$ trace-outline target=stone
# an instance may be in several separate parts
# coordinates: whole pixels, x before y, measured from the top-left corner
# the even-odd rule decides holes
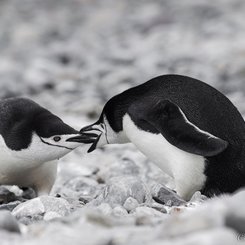
[[[11,211],[22,202],[19,201],[15,201],[5,204],[0,205],[0,210],[6,210]]]
[[[234,215],[229,214],[229,215],[226,216],[225,221],[225,225],[230,228],[231,228],[237,232],[239,234],[244,234],[245,236],[245,217],[241,217]]]
[[[139,175],[140,171],[140,168],[132,160],[127,158],[124,158],[118,162],[115,162],[113,163],[108,166],[106,166],[97,173],[98,178],[103,181],[106,182],[112,178],[115,177],[124,176],[122,175],[129,176],[135,176]]]
[[[110,179],[102,192],[96,199],[93,200],[88,204],[93,205],[99,205],[102,203],[108,203],[111,207],[115,207],[119,205],[123,206],[128,197],[131,197],[135,199],[139,203],[144,203],[146,198],[147,192],[146,186],[145,185],[139,178],[131,176],[124,176],[120,177],[114,177]]]
[[[65,199],[61,198],[57,198],[49,196],[42,196],[22,203],[15,208],[12,212],[13,216],[14,216],[21,222],[25,224],[33,223],[34,222],[38,220],[38,221],[43,219],[46,213],[50,212],[55,213],[62,217],[68,215],[70,212],[70,206],[68,202]],[[51,215],[47,215],[46,217],[51,217]]]
[[[175,193],[175,192],[164,186],[160,186],[160,185],[156,187],[155,188],[153,191],[153,198],[155,201],[161,203],[159,204],[164,204],[168,206],[176,206],[185,205],[186,203],[186,201],[184,200]]]
[[[5,187],[4,186],[0,186],[0,204],[5,204],[9,202],[15,201],[17,199],[14,193],[10,191]]]
[[[112,209],[108,206],[104,204],[101,205],[103,206],[97,207],[89,207],[82,209],[77,212],[77,216],[78,215],[81,217],[79,222],[85,224],[93,224],[101,226],[110,227],[125,226],[129,225],[131,226],[135,224],[135,219],[136,219],[133,215],[129,215],[126,210],[122,207],[117,206],[113,209]]]
[[[147,206],[156,210],[163,213],[167,213],[166,207],[164,205],[154,202],[152,203],[147,205]]]
[[[80,195],[87,196],[94,196],[96,193],[98,182],[91,178],[85,177],[78,177],[74,178],[65,183],[65,186],[69,187],[72,190],[79,192]]]
[[[245,239],[245,210],[244,205],[241,205],[241,203],[245,203],[245,190],[243,189],[232,195],[232,198],[228,198],[226,201],[229,208],[227,215],[226,213],[225,221],[225,225],[230,228],[231,228],[237,232],[239,234],[243,234]]]
[[[200,203],[206,201],[208,198],[204,195],[202,195],[200,191],[196,191],[198,192],[195,192],[189,202],[192,203]]]
[[[15,208],[12,212],[12,213],[18,220],[20,217],[27,216],[33,216],[38,214],[42,214],[41,215],[45,213],[45,209],[43,204],[40,199],[41,198],[37,198],[30,200],[23,203],[22,203]]]
[[[164,217],[164,214],[163,213],[156,210],[152,208],[148,207],[147,207],[141,206],[143,207],[138,207],[135,209],[135,213],[137,217],[145,216],[156,217]]]
[[[152,208],[144,206],[140,207],[138,207],[131,213],[134,214],[136,217],[136,224],[139,225],[153,225],[164,221],[166,217],[163,213],[156,210]]]
[[[5,230],[11,232],[20,233],[20,229],[19,225],[17,221],[9,211],[5,211],[1,210],[0,213],[0,230]]]
[[[107,203],[104,203],[100,204],[97,208],[102,214],[106,215],[110,215],[112,213],[112,209],[110,205]]]
[[[123,216],[128,215],[128,213],[126,209],[124,207],[120,206],[116,206],[115,209],[114,207],[112,212],[114,216]]]
[[[43,221],[47,221],[57,218],[61,218],[62,216],[56,212],[50,211],[48,212],[46,212],[43,218],[45,220]]]
[[[123,206],[128,212],[129,212],[135,209],[139,206],[139,204],[137,200],[131,197],[128,197],[125,202]]]
[[[41,196],[40,199],[44,207],[46,213],[47,212],[51,212],[49,211],[56,212],[63,217],[64,216],[68,215],[70,212],[70,206],[68,202],[65,199],[61,198],[57,198],[49,196]]]
[[[36,197],[36,195],[35,191],[31,188],[25,188],[21,190],[23,190],[23,191],[22,195],[21,195],[23,199],[28,199],[26,200],[32,199]]]

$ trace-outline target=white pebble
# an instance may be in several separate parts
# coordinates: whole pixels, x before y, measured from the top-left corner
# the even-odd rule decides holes
[[[137,200],[131,197],[129,197],[125,202],[123,206],[124,206],[125,209],[129,212],[135,209],[139,206],[139,204]]]

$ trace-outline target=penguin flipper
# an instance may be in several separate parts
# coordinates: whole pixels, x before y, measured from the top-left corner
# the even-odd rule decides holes
[[[156,104],[156,106],[151,109],[149,113],[146,114],[145,120],[155,128],[165,137],[168,142],[182,150],[191,153],[203,156],[214,156],[220,153],[226,149],[228,145],[228,142],[200,129],[189,121],[188,120],[185,115],[179,107],[175,104],[168,100],[163,100]]]

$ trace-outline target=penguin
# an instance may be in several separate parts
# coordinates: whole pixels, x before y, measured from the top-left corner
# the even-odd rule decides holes
[[[65,155],[83,143],[93,143],[93,137],[82,136],[77,131],[63,122],[60,118],[56,116],[49,111],[33,101],[25,98],[9,98],[0,100],[0,185],[17,185],[21,187],[32,187],[38,196],[49,194],[56,179],[57,167],[57,160]],[[78,142],[69,138],[79,135],[80,139]]]
[[[138,86],[129,89],[113,97],[106,103],[98,120],[93,124],[82,128],[80,132],[97,134],[97,138],[90,147],[89,152],[108,144],[133,143],[139,150],[162,170],[174,179],[176,194],[188,201],[197,190],[208,197],[210,197],[224,193],[231,193],[245,186],[245,124],[243,118],[237,109],[227,97],[211,86],[199,80],[186,76],[172,75],[163,75],[152,79]]]

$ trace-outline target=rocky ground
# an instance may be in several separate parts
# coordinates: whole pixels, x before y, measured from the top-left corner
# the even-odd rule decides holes
[[[245,24],[244,20],[245,4],[243,0],[190,0],[180,1],[142,0],[138,1],[122,0],[35,0],[0,0],[0,97],[26,96],[35,100],[55,113],[77,129],[95,120],[99,115],[104,102],[115,94],[160,74],[173,73],[185,74],[201,79],[221,90],[234,102],[241,112],[245,115],[244,95],[245,91]],[[58,177],[51,196],[45,196],[24,202],[27,198],[34,197],[31,189],[23,192],[16,187],[0,187],[0,244],[71,244],[96,245],[151,244],[244,244],[245,224],[245,190],[231,196],[226,196],[208,201],[197,192],[189,203],[183,203],[173,192],[170,196],[171,202],[166,202],[165,184],[171,185],[171,179],[151,163],[131,145],[110,146],[86,155],[87,146],[83,146],[60,160]]]

